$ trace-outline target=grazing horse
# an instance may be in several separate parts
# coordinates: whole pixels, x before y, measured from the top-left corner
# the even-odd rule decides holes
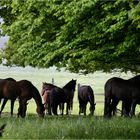
[[[93,90],[90,86],[84,85],[83,86],[79,86],[78,89],[78,93],[79,107],[79,116],[81,113],[85,113],[83,114],[86,115],[86,106],[89,101],[90,104],[90,115],[93,115],[94,114],[95,106],[96,105],[94,99],[94,94]]]
[[[64,108],[64,103],[67,103],[67,109],[66,114],[67,114],[71,111],[69,111],[72,107],[74,94],[76,82],[77,81],[72,79],[71,81],[66,84],[63,88],[61,88],[49,83],[43,83],[42,90],[42,95],[44,99],[44,103],[46,104],[46,107],[48,103],[48,107],[49,113],[51,116],[51,109],[52,107],[53,114],[57,115],[57,108],[59,104],[62,111],[61,115],[62,114],[63,116]]]
[[[114,77],[108,80],[105,85],[105,97],[104,112],[104,116],[106,117],[110,117],[114,114],[111,113],[115,112],[116,108],[117,105],[120,100],[122,101],[122,114],[125,116],[130,116],[131,113],[132,117],[135,113],[135,110],[136,104],[140,104],[140,86],[139,88],[140,82],[140,75],[139,75],[137,76],[136,76],[127,80],[121,79],[123,78]]]
[[[5,99],[4,100],[1,110],[1,113],[3,109],[9,98],[11,101],[11,116],[13,113],[13,109],[14,103],[17,97],[19,98],[19,105],[18,112],[18,116],[20,116],[24,118],[26,116],[27,102],[29,100],[32,98],[34,99],[37,105],[37,112],[40,117],[43,117],[44,115],[44,105],[42,104],[42,100],[40,95],[37,89],[30,81],[26,80],[16,81],[2,80],[1,82],[0,80],[0,85],[4,85],[2,89],[2,86],[0,86],[0,90],[2,94],[1,93],[0,97]]]
[[[8,78],[6,79],[0,79],[0,101],[1,103],[1,99],[4,98],[1,108],[0,113],[1,116],[2,110],[3,110],[5,105],[9,98],[11,101],[11,117],[13,114],[14,103],[16,99],[19,95],[20,92],[19,89],[15,84],[16,80],[12,78]],[[14,87],[14,91],[13,89]]]
[[[42,103],[42,99],[38,90],[30,81],[26,80],[20,80],[22,81],[17,81],[17,84],[21,91],[20,95],[19,96],[19,103],[20,105],[18,111],[18,116],[21,116],[23,119],[26,115],[27,103],[28,99],[29,101],[32,97],[35,101],[37,106],[37,109],[36,110],[39,116],[40,117],[44,117],[44,105]]]

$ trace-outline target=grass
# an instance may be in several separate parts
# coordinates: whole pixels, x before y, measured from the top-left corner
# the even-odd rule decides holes
[[[107,80],[113,76],[122,77],[126,79],[129,77],[133,77],[131,73],[126,74],[122,73],[109,74],[98,72],[91,74],[86,75],[81,75],[65,72],[64,71],[60,72],[55,71],[54,68],[47,70],[43,69],[21,68],[9,68],[0,66],[0,78],[4,78],[11,77],[15,78],[17,80],[25,79],[29,80],[37,87],[40,92],[41,90],[42,82],[46,81],[47,82],[52,82],[53,77],[55,84],[61,87],[65,85],[69,81],[73,78],[73,79],[77,79],[77,83],[89,85],[93,88],[95,95],[95,100],[97,103],[95,112],[95,116],[78,116],[78,109],[79,111],[77,96],[77,89],[76,89],[74,101],[74,107],[72,112],[72,116],[48,116],[46,115],[44,119],[38,118],[36,111],[36,106],[34,101],[30,99],[27,111],[27,115],[25,119],[18,118],[16,117],[18,106],[18,102],[15,103],[14,112],[15,115],[12,117],[10,117],[10,101],[4,109],[0,119],[0,125],[5,123],[7,124],[2,138],[5,139],[96,139],[140,139],[140,127],[139,129],[140,124],[139,117],[136,117],[131,119],[125,118],[118,116],[113,118],[109,120],[103,118],[103,110],[104,106],[103,101],[104,103],[104,97],[99,95],[99,92],[103,94],[104,90],[104,85]],[[137,112],[139,112],[139,106],[137,106]],[[87,114],[89,113],[89,109],[87,109]],[[97,102],[102,100],[102,103]]]
[[[139,139],[140,137],[140,127],[139,129],[140,123],[139,118],[128,119],[121,117],[116,117],[110,120],[107,120],[102,117],[98,116],[90,117],[91,116],[86,116],[88,117],[72,115],[74,116],[57,116],[59,117],[51,116],[47,116],[43,119],[37,117],[37,116],[30,114],[31,115],[27,114],[29,115],[24,119],[20,119],[15,117],[11,118],[4,117],[0,119],[0,124],[3,124],[5,121],[7,125],[5,131],[3,135],[3,139]]]

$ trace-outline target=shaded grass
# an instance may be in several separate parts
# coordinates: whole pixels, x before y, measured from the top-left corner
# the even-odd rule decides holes
[[[74,115],[72,116],[47,116],[46,115],[44,119],[39,118],[36,116],[32,114],[28,114],[28,116],[24,119],[13,117],[14,118],[4,117],[0,119],[0,124],[2,124],[6,122],[7,125],[5,131],[3,135],[3,139],[96,139],[115,139],[113,138],[120,139],[139,139],[140,137],[140,123],[139,118],[127,119],[129,118],[116,117],[109,120],[102,118],[104,117],[90,116],[85,116],[87,117]]]

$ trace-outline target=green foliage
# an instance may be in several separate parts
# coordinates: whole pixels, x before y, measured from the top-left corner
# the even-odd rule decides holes
[[[109,72],[115,69],[119,69],[126,72],[126,71],[139,72],[140,70],[139,64],[140,56],[140,47],[139,40],[140,36],[139,19],[140,19],[139,12],[139,2],[135,3],[135,6],[132,2],[125,0],[110,1],[90,0],[81,0],[79,1],[75,0],[69,1],[59,0],[51,0],[35,1],[29,0],[23,1],[18,0],[14,1],[6,1],[0,2],[2,9],[0,9],[0,14],[3,18],[5,22],[2,25],[3,33],[11,37],[10,38],[5,49],[2,53],[3,58],[7,59],[7,65],[16,65],[25,66],[30,65],[34,67],[40,67],[47,68],[54,65],[59,68],[64,67],[73,72],[79,72],[88,73],[100,70],[107,72]],[[2,14],[5,7],[7,10],[6,14]]]

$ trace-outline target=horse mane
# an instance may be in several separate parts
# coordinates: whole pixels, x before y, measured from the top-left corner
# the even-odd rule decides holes
[[[3,80],[13,81],[17,81],[16,80],[10,77]]]
[[[140,75],[137,75],[129,79],[130,81],[134,82],[138,81],[139,83],[140,79]]]
[[[73,80],[73,79],[67,83],[63,88],[64,89],[75,90],[76,82],[76,80]]]
[[[47,86],[48,84],[48,86],[57,87],[53,84],[44,82],[43,84]]]
[[[37,105],[43,106],[42,105],[42,99],[38,90],[33,84],[31,84],[33,88],[32,89],[33,97]]]

